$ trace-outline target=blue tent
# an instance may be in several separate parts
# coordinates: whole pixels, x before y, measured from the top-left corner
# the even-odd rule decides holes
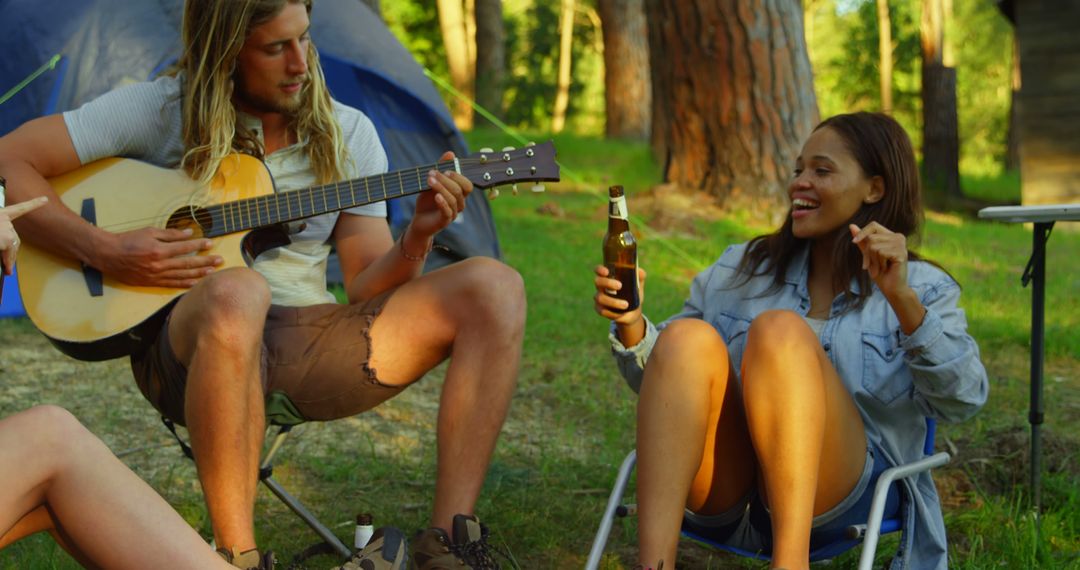
[[[0,0],[0,95],[8,91],[58,56],[55,63],[0,105],[0,136],[26,121],[42,115],[69,110],[117,86],[152,78],[175,61],[180,51],[179,33],[183,0]],[[393,170],[434,162],[445,149],[461,155],[467,153],[466,144],[434,86],[411,55],[368,7],[358,0],[316,0],[312,13],[312,37],[319,49],[328,85],[335,98],[363,111],[374,121]],[[437,248],[427,266],[428,270],[474,255],[501,257],[490,208],[481,191],[471,196],[464,216],[437,236]],[[390,204],[390,221],[396,235],[407,224],[416,203],[414,197],[395,200]],[[24,315],[13,278],[6,283],[0,316]]]

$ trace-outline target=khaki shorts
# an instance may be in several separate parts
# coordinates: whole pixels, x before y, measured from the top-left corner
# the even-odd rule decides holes
[[[370,328],[392,292],[387,292],[364,303],[349,305],[328,304],[303,307],[270,306],[264,331],[261,372],[264,394],[277,393],[286,397],[300,417],[307,420],[329,420],[356,414],[374,407],[400,393],[405,387],[381,384],[375,370],[369,366],[371,351]],[[171,347],[167,320],[158,337],[146,352],[131,357],[132,369],[139,389],[158,411],[178,424],[185,425],[184,400],[187,370],[177,359]],[[231,378],[219,378],[219,382],[229,382]]]

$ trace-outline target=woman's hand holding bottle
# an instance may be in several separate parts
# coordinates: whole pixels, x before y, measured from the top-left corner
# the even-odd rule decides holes
[[[646,272],[643,268],[637,267],[639,302],[638,308],[627,311],[628,301],[616,298],[611,292],[617,291],[623,287],[623,283],[611,277],[608,269],[603,265],[598,265],[594,270],[595,274],[594,283],[596,290],[594,297],[594,309],[599,315],[612,321],[616,324],[617,333],[621,342],[628,347],[635,346],[645,335],[645,324],[642,311],[644,305]]]

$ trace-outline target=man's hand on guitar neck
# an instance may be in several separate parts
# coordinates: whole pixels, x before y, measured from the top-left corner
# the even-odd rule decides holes
[[[213,272],[215,267],[223,263],[223,259],[215,255],[194,255],[212,247],[212,241],[204,238],[192,238],[191,230],[144,228],[128,232],[109,234],[98,247],[95,253],[93,266],[104,273],[128,285],[179,288],[190,288],[200,279]]]
[[[433,236],[451,223],[466,207],[466,199],[473,189],[473,184],[469,179],[457,172],[444,172],[430,171],[427,180],[431,190],[420,193],[417,199],[415,212],[410,225],[415,235]],[[454,154],[448,151],[441,156],[440,162],[454,159]]]

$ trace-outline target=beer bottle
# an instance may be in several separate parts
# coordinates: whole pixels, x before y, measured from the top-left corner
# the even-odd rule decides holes
[[[617,291],[607,290],[608,294],[629,303],[626,311],[632,311],[640,305],[637,274],[637,243],[629,227],[627,203],[622,186],[614,185],[609,188],[609,209],[608,228],[603,241],[604,264],[609,273],[609,277],[619,280],[623,286]]]

